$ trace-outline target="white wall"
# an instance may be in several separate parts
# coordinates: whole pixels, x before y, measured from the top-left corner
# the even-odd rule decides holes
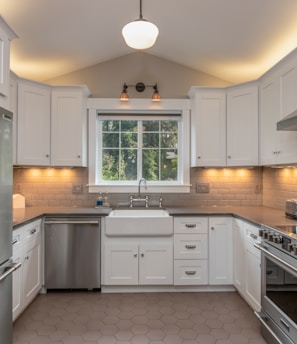
[[[165,60],[140,51],[102,63],[62,76],[46,81],[47,83],[55,85],[64,85],[83,84],[88,86],[91,92],[91,97],[106,98],[116,98],[120,95],[124,81],[128,84],[134,85],[138,82],[142,82],[147,85],[151,85],[158,83],[159,90],[162,98],[186,98],[189,90],[191,86],[222,86],[231,85],[226,81],[222,80],[205,73]],[[129,88],[130,97],[139,98],[150,98],[152,94],[153,89],[149,88],[142,93],[137,93],[134,88]]]

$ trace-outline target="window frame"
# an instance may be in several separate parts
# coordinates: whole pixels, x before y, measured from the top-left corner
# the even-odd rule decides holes
[[[88,98],[88,137],[89,183],[88,185],[90,193],[94,193],[107,191],[111,193],[130,193],[137,192],[138,181],[127,181],[123,186],[123,182],[105,182],[99,183],[96,180],[96,172],[99,169],[97,155],[98,157],[98,141],[99,121],[97,120],[98,112],[106,115],[110,114],[115,115],[137,114],[141,113],[145,115],[179,115],[181,122],[179,129],[180,144],[179,159],[180,178],[178,181],[160,182],[148,181],[147,193],[186,193],[190,192],[190,100],[186,99],[175,100],[173,99],[167,99],[163,100],[159,103],[152,103],[150,99],[139,99],[131,100],[127,103],[120,102],[118,99],[110,99]]]

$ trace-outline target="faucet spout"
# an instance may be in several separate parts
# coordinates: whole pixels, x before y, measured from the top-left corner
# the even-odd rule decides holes
[[[147,184],[145,178],[141,178],[139,181],[138,186],[138,195],[140,195],[140,191],[141,183],[143,182],[145,186],[145,191],[147,188]]]

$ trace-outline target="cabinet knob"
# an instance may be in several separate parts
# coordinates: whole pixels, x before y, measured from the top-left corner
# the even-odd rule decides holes
[[[231,159],[231,155],[228,155],[228,159]]]
[[[201,156],[196,157],[199,159],[201,159]]]
[[[211,227],[212,232],[215,228],[213,227]]]
[[[46,154],[46,158],[49,158],[49,154]]]
[[[143,254],[142,252],[141,257],[144,257],[144,253]]]
[[[132,256],[137,257],[137,253],[136,253]]]
[[[76,157],[80,159],[82,157],[80,155],[76,155],[78,156]]]

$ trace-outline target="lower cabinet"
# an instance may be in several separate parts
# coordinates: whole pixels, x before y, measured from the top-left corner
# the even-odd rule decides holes
[[[175,217],[174,220],[174,285],[204,285],[208,284],[208,217],[200,217],[194,216],[192,217]]]
[[[41,224],[41,220],[36,220],[13,231],[13,258],[14,262],[21,262],[21,267],[13,273],[13,320],[15,320],[21,313],[34,299],[41,289]]]
[[[115,239],[111,239],[111,242],[105,242],[104,247],[104,276],[103,283],[106,285],[169,285],[173,283],[173,245],[171,237],[164,241],[164,238],[158,239],[128,239],[122,238],[122,240]]]
[[[233,285],[233,234],[232,217],[209,217],[209,285]]]
[[[260,311],[261,307],[261,257],[260,252],[253,246],[259,239],[259,227],[239,219],[234,219],[234,285],[242,296],[255,311]]]

